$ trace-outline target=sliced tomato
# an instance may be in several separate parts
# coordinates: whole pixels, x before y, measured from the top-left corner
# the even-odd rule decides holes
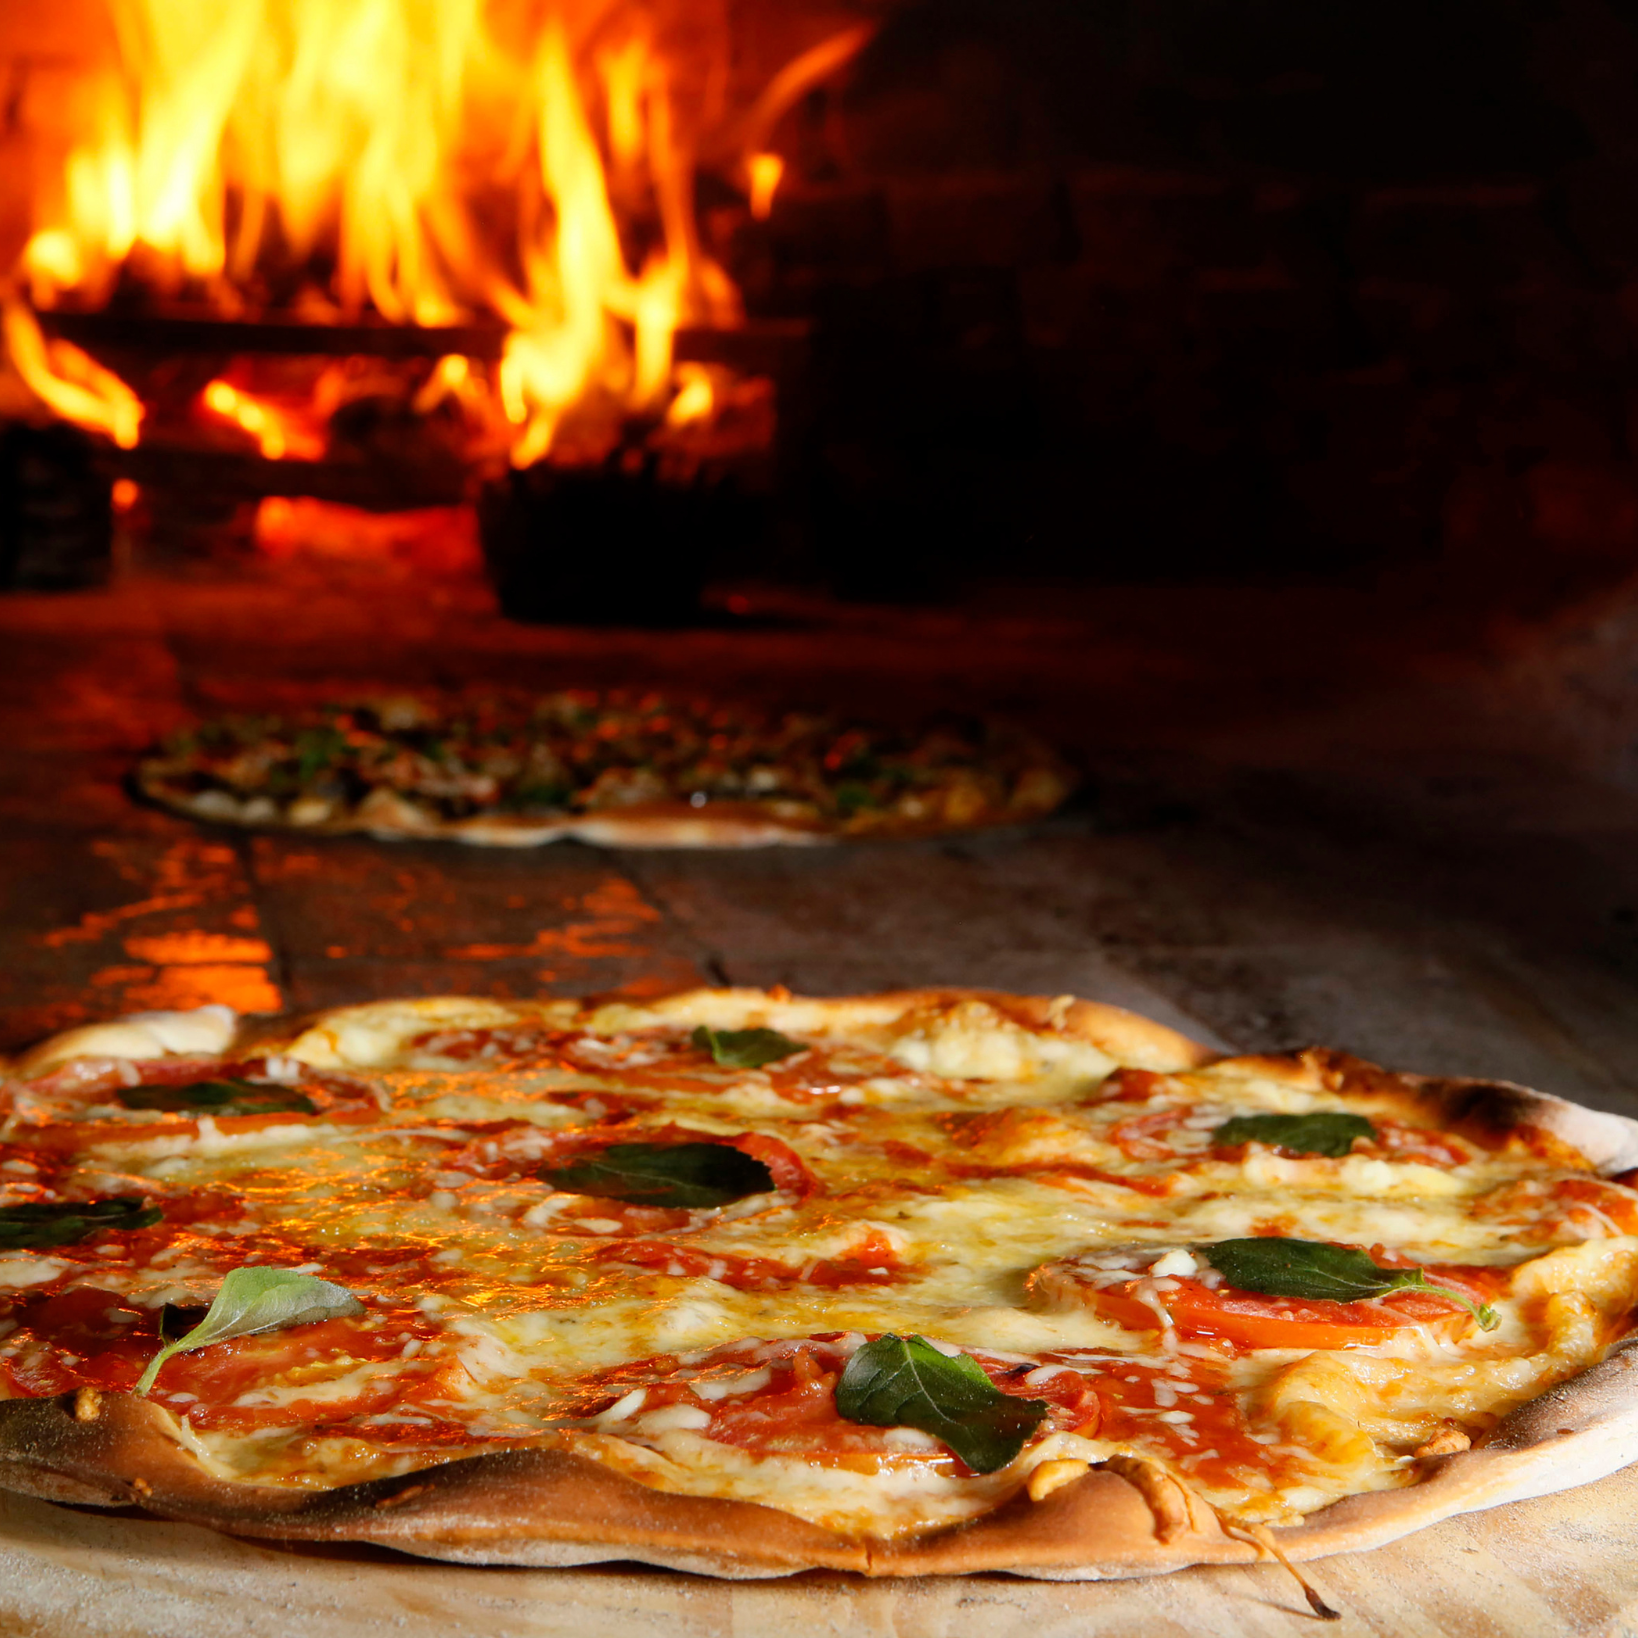
[[[1367,1303],[1273,1297],[1221,1287],[1214,1289],[1195,1279],[1173,1278],[1154,1296],[1180,1334],[1190,1338],[1217,1339],[1248,1348],[1325,1350],[1385,1343],[1408,1327],[1423,1326],[1451,1336],[1462,1334],[1472,1317],[1458,1303],[1435,1292],[1401,1290]],[[1136,1280],[1105,1288],[1085,1287],[1082,1300],[1096,1313],[1130,1330],[1155,1330],[1162,1327],[1155,1308],[1133,1293],[1141,1282]]]

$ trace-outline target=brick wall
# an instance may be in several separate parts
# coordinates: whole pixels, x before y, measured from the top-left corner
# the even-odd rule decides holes
[[[1638,403],[1638,31],[1598,0],[1545,9],[1511,4],[1338,5],[953,0],[897,7],[845,83],[810,97],[776,135],[793,168],[766,228],[740,226],[731,258],[755,308],[820,315],[819,491],[833,503],[828,553],[856,548],[870,561],[910,530],[930,540],[919,578],[953,555],[1065,570],[1144,578],[1266,570],[1350,574],[1438,559],[1520,583],[1526,597],[1638,560],[1632,424]]]

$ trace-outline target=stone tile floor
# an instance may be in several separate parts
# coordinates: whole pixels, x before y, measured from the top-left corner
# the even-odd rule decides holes
[[[1283,1048],[1321,1040],[1400,1067],[1500,1076],[1638,1114],[1638,801],[1547,763],[1478,718],[1439,666],[1407,670],[1332,626],[1320,642],[1258,641],[1290,623],[1291,601],[1242,602],[1226,636],[1221,619],[1176,619],[1135,593],[1092,615],[1045,617],[835,610],[740,631],[574,632],[507,625],[472,590],[295,579],[186,584],[134,579],[103,593],[0,598],[0,1051],[86,1018],[218,999],[255,1012],[313,1008],[395,993],[656,991],[697,982],[774,983],[819,994],[938,982],[1106,997],[1235,1048]],[[122,784],[133,756],[156,735],[198,713],[384,687],[477,680],[544,686],[617,681],[873,707],[998,706],[1057,735],[1093,769],[1092,792],[1065,815],[1028,832],[825,850],[660,854],[560,846],[521,852],[210,831],[132,802]]]

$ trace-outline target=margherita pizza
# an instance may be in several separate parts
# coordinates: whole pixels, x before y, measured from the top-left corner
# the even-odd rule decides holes
[[[1334,1053],[1222,1058],[1130,1013],[1081,1001],[933,990],[834,1001],[720,989],[639,1004],[428,999],[354,1006],[287,1028],[241,1022],[221,1008],[137,1018],[60,1035],[11,1068],[0,1162],[0,1485],[53,1500],[129,1506],[247,1536],[374,1543],[458,1561],[553,1566],[623,1558],[740,1578],[831,1566],[881,1575],[989,1570],[1071,1580],[1371,1546],[1448,1514],[1585,1482],[1638,1457],[1638,1354],[1625,1352],[1638,1290],[1638,1124],[1504,1085],[1394,1075]]]
[[[188,816],[232,824],[371,834],[377,838],[442,837],[485,845],[527,846],[567,837],[616,846],[726,846],[815,843],[854,837],[926,835],[1022,822],[1053,812],[1075,785],[1067,764],[1038,740],[997,723],[950,719],[915,731],[897,731],[797,713],[778,715],[649,695],[581,692],[526,699],[497,696],[433,702],[406,696],[328,707],[293,716],[222,719],[178,734],[140,764],[136,781],[147,796]]]

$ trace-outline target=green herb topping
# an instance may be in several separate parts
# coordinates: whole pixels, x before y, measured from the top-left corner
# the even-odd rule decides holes
[[[941,1440],[976,1473],[990,1473],[1010,1464],[1049,1412],[1046,1401],[1016,1397],[997,1388],[977,1362],[964,1353],[948,1357],[920,1336],[902,1337],[888,1333],[860,1347],[850,1358],[834,1391],[837,1411],[846,1420],[871,1426],[916,1428]]]
[[[721,1066],[739,1069],[755,1069],[807,1050],[804,1045],[772,1029],[717,1030],[701,1025],[694,1030],[691,1039],[695,1046],[710,1053],[714,1061]]]
[[[318,1109],[309,1097],[281,1086],[260,1084],[238,1079],[201,1081],[178,1086],[147,1086],[121,1089],[117,1095],[126,1109],[231,1116],[288,1112],[315,1115]]]
[[[76,1244],[101,1233],[135,1230],[160,1222],[163,1213],[137,1196],[120,1196],[88,1202],[62,1203],[29,1203],[0,1207],[0,1250],[30,1249]]]
[[[161,1349],[149,1363],[133,1392],[144,1397],[153,1387],[161,1367],[170,1357],[234,1338],[260,1334],[329,1319],[356,1316],[364,1312],[363,1304],[343,1287],[321,1279],[287,1270],[257,1266],[237,1269],[228,1274],[200,1324]]]
[[[1272,1237],[1232,1239],[1199,1248],[1199,1252],[1230,1284],[1240,1290],[1276,1296],[1344,1302],[1367,1300],[1401,1289],[1433,1290],[1472,1313],[1481,1330],[1493,1330],[1500,1321],[1490,1304],[1477,1305],[1457,1291],[1427,1280],[1421,1268],[1387,1268],[1377,1264],[1363,1251],[1330,1244]]]
[[[1335,1111],[1319,1111],[1300,1115],[1274,1113],[1236,1116],[1217,1128],[1213,1134],[1214,1146],[1230,1147],[1250,1142],[1256,1142],[1298,1153],[1305,1153],[1337,1158],[1349,1154],[1356,1139],[1374,1140],[1377,1135],[1375,1126],[1363,1116]]]
[[[775,1189],[774,1179],[766,1164],[726,1144],[700,1142],[672,1144],[636,1143],[612,1145],[562,1167],[542,1167],[535,1176],[560,1191],[611,1198],[642,1205],[683,1208],[716,1207]]]

